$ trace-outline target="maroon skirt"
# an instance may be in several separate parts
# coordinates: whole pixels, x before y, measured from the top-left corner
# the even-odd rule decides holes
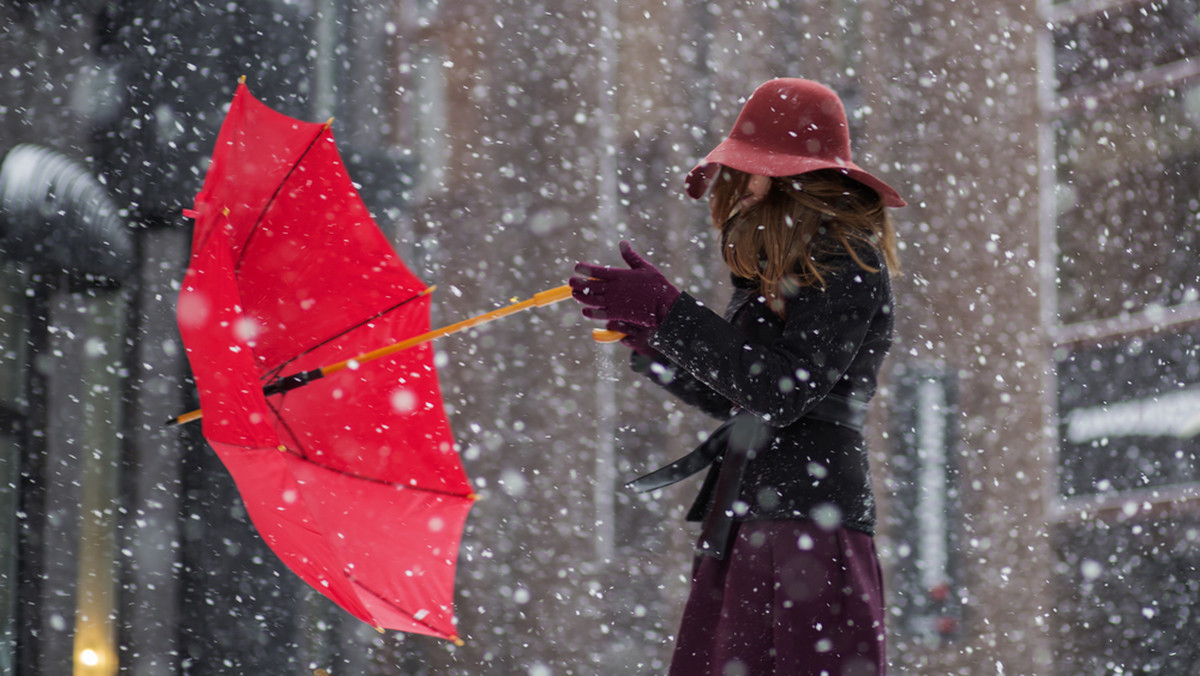
[[[669,672],[671,676],[754,676],[773,675],[882,676],[886,671],[882,577],[872,536],[845,527],[828,532],[810,520],[772,520],[735,523],[732,546],[723,560],[699,555],[694,568],[692,582]]]

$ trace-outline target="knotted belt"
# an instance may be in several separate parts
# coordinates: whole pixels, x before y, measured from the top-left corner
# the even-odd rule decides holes
[[[707,468],[719,459],[721,463],[712,506],[705,519],[697,549],[697,554],[723,558],[732,528],[735,503],[740,493],[741,482],[748,461],[769,444],[774,436],[767,425],[756,415],[742,410],[712,432],[708,438],[688,454],[669,464],[630,482],[625,485],[638,493],[653,491],[678,482]],[[868,406],[865,401],[830,393],[816,406],[805,414],[802,419],[821,421],[847,427],[861,434]]]

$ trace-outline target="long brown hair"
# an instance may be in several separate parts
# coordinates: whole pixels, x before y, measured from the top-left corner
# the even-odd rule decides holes
[[[831,268],[829,259],[844,253],[866,271],[879,271],[861,258],[856,248],[864,245],[880,253],[889,270],[899,272],[895,235],[888,213],[876,191],[834,170],[821,170],[794,176],[772,178],[769,190],[761,202],[739,211],[737,205],[747,189],[751,175],[723,166],[713,185],[709,200],[712,221],[721,233],[722,254],[726,263],[736,276],[760,281],[762,295],[768,299],[771,309],[782,318],[784,311],[784,299],[803,286],[824,286],[824,276]]]

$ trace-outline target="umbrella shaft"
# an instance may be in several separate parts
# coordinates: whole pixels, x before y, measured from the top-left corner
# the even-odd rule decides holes
[[[285,393],[303,386],[317,379],[324,377],[325,373],[320,369],[314,369],[309,371],[299,372],[286,377],[275,380],[263,387],[263,396],[268,396]],[[202,411],[198,409],[167,420],[164,425],[179,425],[199,420],[202,416]]]
[[[470,329],[500,318],[535,307],[540,307],[556,303],[571,297],[571,288],[565,285],[535,294],[533,298],[511,304],[483,314],[413,337],[342,362],[323,367],[320,372],[326,375],[342,370],[353,364],[362,364],[429,342],[435,339]]]
[[[536,294],[533,298],[508,305],[478,316],[425,333],[357,357],[320,368],[297,373],[271,382],[263,388],[264,395],[269,396],[283,393],[296,389],[324,376],[402,351],[447,335],[455,333],[534,307],[540,307],[556,303],[571,297],[570,286],[564,285]],[[182,424],[200,419],[203,412],[198,409],[166,421],[167,425]]]
[[[299,372],[286,377],[275,380],[263,387],[263,391],[264,397],[287,392],[305,385],[314,380],[324,377],[325,373],[320,369],[314,369],[309,371]]]

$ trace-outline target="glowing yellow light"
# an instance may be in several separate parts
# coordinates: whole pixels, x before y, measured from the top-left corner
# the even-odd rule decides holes
[[[72,672],[72,676],[116,676],[118,669],[118,660],[112,646],[98,643],[88,639],[93,647],[77,648]],[[90,626],[84,629],[92,629]]]

